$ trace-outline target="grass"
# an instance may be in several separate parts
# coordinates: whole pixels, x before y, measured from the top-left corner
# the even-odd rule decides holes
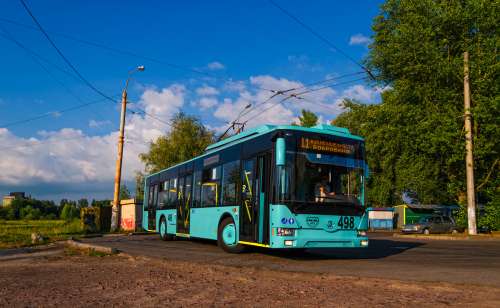
[[[0,220],[0,248],[8,248],[30,246],[32,245],[31,238],[31,233],[38,233],[45,239],[45,243],[60,240],[66,239],[71,236],[81,234],[82,230],[81,225],[79,220],[68,221],[60,220]]]

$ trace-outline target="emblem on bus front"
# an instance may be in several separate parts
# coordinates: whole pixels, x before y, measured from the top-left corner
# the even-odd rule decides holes
[[[309,226],[313,227],[317,226],[319,222],[319,218],[314,216],[310,216],[308,217],[307,217],[306,221]]]

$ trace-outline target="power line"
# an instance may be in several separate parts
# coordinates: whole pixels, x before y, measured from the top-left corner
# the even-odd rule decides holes
[[[19,0],[27,12],[52,46],[57,52],[59,55],[73,71],[87,86],[100,95],[105,98],[115,103],[115,100],[98,89],[84,77],[66,57],[53,41],[48,34],[41,25],[31,11],[27,5],[24,0]]]
[[[183,71],[194,73],[202,75],[216,79],[222,78],[206,72],[200,70],[183,66],[160,59],[152,57],[139,54],[131,51],[120,49],[95,42],[83,39],[78,38],[73,36],[61,33],[54,32],[50,32],[51,34],[65,38],[76,42],[95,47],[107,50],[115,53],[129,56],[138,58],[152,62],[160,64],[165,65],[178,70]],[[33,30],[39,30],[38,28],[5,18],[0,18],[0,20],[8,23]]]
[[[284,8],[276,3],[276,2],[272,0],[268,0],[271,4],[277,8],[284,14],[296,22],[313,35],[331,48],[332,48],[348,59],[352,62],[360,67],[375,81],[375,78],[368,68],[363,65],[343,51],[334,44],[328,39],[322,35]]]
[[[48,112],[35,116],[21,120],[15,121],[9,123],[3,124],[0,125],[0,127],[5,128],[12,126],[26,123],[44,118],[52,116],[56,116],[64,113],[76,110],[92,105],[99,103],[105,102],[104,98],[98,100],[74,106],[56,111],[52,111]]]
[[[74,98],[83,104],[69,108],[69,110],[79,109],[79,108],[95,104],[95,102],[90,103],[86,103],[77,95],[65,84],[54,75],[45,65],[39,61],[42,60],[58,69],[59,70],[75,78],[79,81],[74,75],[61,68],[55,64],[48,60],[44,58],[32,50],[27,47],[19,41],[8,31],[0,24],[0,29],[4,34],[0,33],[0,36],[10,41],[15,44],[19,48],[24,50],[32,59],[35,63],[41,67],[47,74],[51,78],[70,94]],[[60,113],[66,111],[56,112],[50,112],[23,120],[18,121],[7,124],[11,126],[24,123],[43,118],[50,115]],[[96,113],[99,114],[97,110],[96,109]],[[98,101],[101,102],[102,100]]]
[[[305,91],[297,93],[292,93],[291,95],[297,98],[298,96],[312,92],[313,92],[329,88],[331,87],[343,85],[359,81],[365,79],[363,78],[359,78],[357,79],[351,80],[339,83],[330,84],[322,87],[310,89],[310,90]],[[255,105],[255,108],[250,110],[241,116],[245,116],[257,110],[256,109],[256,108],[268,102],[270,100],[265,101]],[[300,87],[296,89],[305,89],[305,87]],[[282,92],[288,92],[288,90],[283,90],[285,91],[279,91]],[[339,77],[337,78],[341,78],[343,77]]]

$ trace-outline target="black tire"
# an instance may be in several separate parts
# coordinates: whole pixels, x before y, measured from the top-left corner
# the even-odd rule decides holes
[[[158,229],[159,231],[160,238],[164,241],[170,241],[174,239],[174,236],[166,232],[167,225],[166,220],[164,216],[162,216],[160,220],[160,224]],[[163,224],[165,228],[165,232],[162,232],[161,229]]]
[[[222,248],[225,251],[229,253],[241,253],[245,248],[242,244],[228,245],[224,242],[223,237],[223,231],[226,226],[234,223],[233,219],[229,217],[225,217],[220,223],[218,227],[217,242],[218,246]]]

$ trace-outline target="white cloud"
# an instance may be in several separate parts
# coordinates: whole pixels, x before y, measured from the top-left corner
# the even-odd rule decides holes
[[[201,110],[206,110],[213,107],[217,105],[218,103],[217,99],[216,99],[212,97],[204,97],[199,100],[198,105],[199,106]]]
[[[99,121],[92,119],[89,122],[89,127],[92,128],[98,128],[103,126],[110,125],[111,123],[111,121],[107,120]]]
[[[388,87],[383,88],[377,87],[370,88],[360,84],[354,85],[346,89],[342,93],[342,98],[347,98],[356,100],[365,103],[374,103],[378,102],[379,95],[390,88]]]
[[[70,191],[88,195],[88,190],[104,190],[107,197],[111,197],[112,193],[118,136],[118,132],[114,131],[102,136],[90,136],[79,130],[71,128],[65,128],[54,131],[39,131],[36,137],[25,138],[15,135],[6,128],[0,128],[0,144],[4,145],[0,152],[0,191],[14,190],[18,187],[30,187],[34,190],[50,186],[65,190],[53,192],[60,195]],[[126,142],[124,146],[124,153],[122,178],[124,182],[133,182],[135,170],[143,170],[143,165],[137,156],[148,149],[147,143],[169,130],[170,126],[140,114],[130,114],[126,121]],[[145,90],[137,104],[148,113],[166,122],[176,113],[180,110],[184,103],[185,89],[180,85],[174,85],[158,90],[151,88]],[[96,125],[99,121],[90,121],[88,125]],[[134,105],[130,104],[131,109],[134,110]]]
[[[223,90],[233,92],[240,92],[245,90],[246,88],[246,86],[244,82],[242,81],[234,81],[230,80],[225,83],[223,87]]]
[[[349,45],[362,45],[366,46],[370,44],[372,41],[372,39],[362,34],[356,34],[352,36],[351,36],[349,41]]]
[[[205,85],[205,86],[197,88],[196,91],[197,94],[201,96],[219,95],[219,91],[216,88],[208,86]]]
[[[211,70],[221,70],[225,68],[225,66],[221,63],[217,61],[213,61],[215,62],[211,62],[207,64],[207,68]]]

